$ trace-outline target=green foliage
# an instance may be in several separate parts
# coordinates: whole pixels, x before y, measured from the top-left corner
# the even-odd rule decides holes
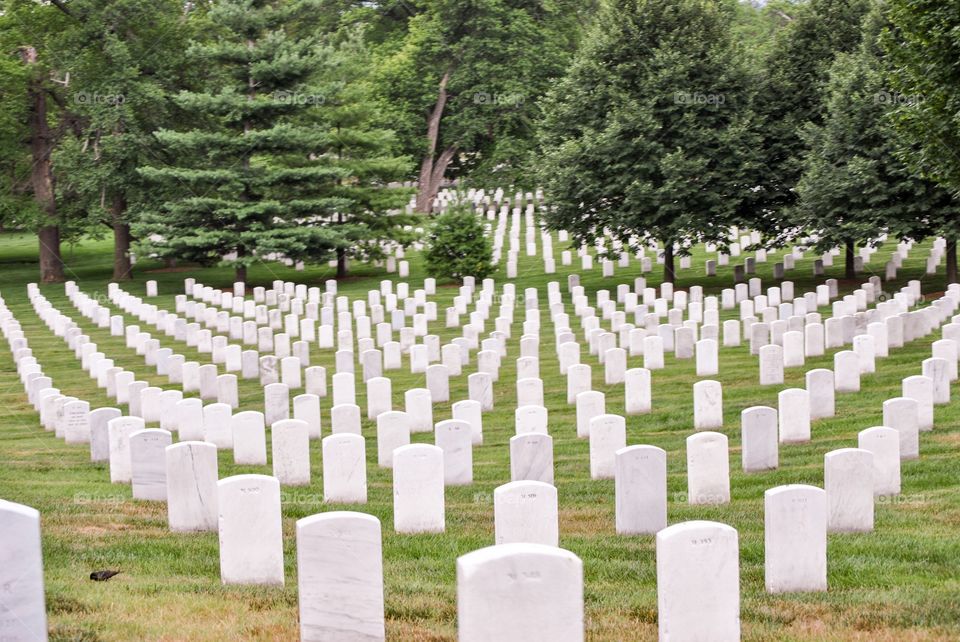
[[[406,194],[388,188],[388,182],[403,175],[406,161],[392,154],[392,134],[370,126],[369,87],[363,83],[364,48],[359,33],[349,33],[338,42],[303,26],[317,3],[306,0],[279,3],[245,0],[227,0],[212,7],[210,21],[220,28],[216,38],[195,43],[190,50],[193,63],[210,70],[202,90],[181,92],[176,99],[179,108],[195,113],[199,125],[183,131],[159,130],[156,135],[171,162],[140,168],[142,175],[166,191],[162,206],[144,213],[140,226],[141,245],[149,253],[207,264],[222,262],[235,266],[241,279],[246,267],[276,254],[295,261],[324,261],[335,254],[374,255],[380,241],[402,227],[405,219],[387,210],[402,204]]]
[[[76,21],[52,4],[35,2],[3,1],[0,5],[0,110],[0,225],[32,230],[51,223],[51,216],[39,207],[34,199],[31,172],[33,165],[30,146],[32,141],[28,123],[29,112],[28,87],[31,81],[39,81],[45,90],[47,114],[53,140],[58,140],[70,129],[71,117],[65,88],[62,83],[64,58],[60,48],[61,39],[74,27]],[[21,57],[28,48],[36,51],[36,63],[27,65]],[[62,216],[58,211],[57,216],[62,221]]]
[[[703,241],[726,244],[729,226],[737,221],[754,172],[758,171],[749,100],[749,79],[730,36],[731,7],[703,0],[656,1],[652,0],[618,0],[606,2],[567,76],[552,91],[545,102],[540,141],[539,177],[554,206],[544,217],[550,228],[569,230],[577,242],[592,244],[605,230],[624,243],[659,240],[683,253],[686,244]]]
[[[202,18],[196,11],[184,16],[182,3],[174,0],[145,3],[135,0],[83,0],[69,4],[75,27],[65,32],[58,46],[66,63],[63,72],[71,74],[66,96],[74,124],[72,135],[64,137],[54,155],[59,202],[71,229],[78,233],[93,233],[130,220],[131,213],[151,202],[153,193],[136,168],[155,160],[159,152],[152,131],[190,118],[176,108],[171,95],[193,81],[183,54],[190,34],[201,28]]]
[[[825,117],[822,125],[810,125],[805,133],[805,141],[810,148],[797,189],[800,198],[795,212],[801,227],[818,235],[817,250],[822,252],[841,244],[870,242],[884,232],[899,238],[919,240],[933,234],[955,235],[960,224],[960,206],[947,190],[917,176],[901,161],[899,154],[906,144],[890,124],[898,102],[887,86],[881,56],[875,44],[880,27],[878,14],[871,14],[866,21],[863,44],[856,53],[839,55],[831,67],[825,100]]]
[[[767,57],[778,33],[793,21],[798,15],[809,7],[805,0],[771,0],[762,3],[740,0],[728,0],[735,8],[735,15],[732,30],[735,39],[744,43],[747,55],[756,63],[762,63]]]
[[[898,128],[915,146],[903,157],[914,168],[956,193],[960,192],[960,123],[960,67],[956,64],[960,57],[960,15],[956,3],[933,0],[887,0],[886,14],[891,23],[882,40],[883,48],[891,63],[893,90],[897,96],[896,124]]]
[[[454,148],[458,152],[451,170],[454,175],[467,175],[504,184],[525,176],[523,166],[535,134],[537,101],[564,71],[577,44],[582,17],[590,11],[591,4],[576,0],[432,0],[408,4],[417,10],[408,20],[404,37],[386,46],[378,77],[383,107],[402,142],[404,152],[419,160],[426,150],[427,120],[437,100],[441,78],[449,72],[448,97],[436,149]]]
[[[435,217],[429,229],[424,256],[426,270],[432,276],[439,278],[451,278],[462,282],[465,276],[473,276],[480,280],[493,272],[491,245],[485,231],[485,226],[481,219],[466,206],[456,206]]]
[[[787,233],[794,226],[787,213],[796,200],[795,188],[803,169],[803,161],[809,148],[802,134],[808,123],[822,124],[825,111],[823,95],[831,64],[838,53],[855,51],[860,44],[860,24],[869,6],[869,0],[812,0],[806,10],[801,10],[775,37],[758,80],[755,106],[762,139],[759,146],[762,156],[762,171],[757,174],[751,205],[753,222],[771,238]]]

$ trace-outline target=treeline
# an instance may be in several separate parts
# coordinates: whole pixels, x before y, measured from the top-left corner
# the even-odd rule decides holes
[[[853,278],[855,246],[875,242],[881,237],[918,240],[935,235],[946,237],[947,279],[957,280],[956,239],[960,227],[958,143],[960,22],[955,3],[914,0],[811,0],[807,2],[771,2],[764,7],[703,0],[625,0],[603,3],[567,75],[544,99],[539,177],[556,209],[547,217],[551,227],[570,230],[579,241],[591,243],[604,232],[624,242],[663,244],[666,280],[673,280],[673,258],[701,241],[726,246],[731,225],[761,231],[767,248],[800,240],[816,251],[845,247],[847,278]]]
[[[440,187],[454,178],[480,187],[546,188],[549,225],[570,230],[576,242],[590,242],[603,232],[627,242],[659,241],[665,249],[667,278],[672,278],[672,257],[703,241],[724,245],[731,224],[762,231],[767,246],[805,237],[818,249],[847,246],[851,267],[854,247],[884,235],[913,239],[945,235],[949,272],[955,278],[956,200],[960,171],[957,141],[959,19],[948,3],[857,0],[774,1],[762,5],[732,0],[385,0],[53,0],[0,2],[0,223],[38,233],[42,281],[63,280],[60,244],[91,235],[112,235],[115,244],[114,279],[130,278],[132,252],[174,262],[231,265],[243,281],[248,265],[272,258],[315,263],[334,259],[344,275],[351,259],[378,259],[390,243],[407,244],[414,213],[430,213]]]

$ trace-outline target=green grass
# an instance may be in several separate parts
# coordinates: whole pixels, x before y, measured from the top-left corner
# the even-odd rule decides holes
[[[110,485],[106,464],[91,464],[86,447],[67,446],[39,426],[8,357],[0,369],[0,496],[41,510],[48,612],[53,640],[293,639],[298,634],[294,524],[297,519],[325,510],[348,508],[374,514],[383,523],[387,628],[390,639],[447,640],[456,636],[455,559],[460,555],[493,543],[492,489],[509,480],[508,439],[514,434],[515,378],[523,304],[518,303],[517,322],[495,391],[495,410],[484,415],[484,444],[474,450],[474,485],[446,490],[446,532],[441,535],[396,535],[392,528],[391,473],[376,467],[375,425],[363,420],[367,439],[369,504],[357,508],[323,504],[319,443],[311,442],[313,484],[284,491],[285,588],[221,586],[216,533],[187,535],[167,533],[165,505],[132,500],[129,485]],[[781,447],[779,470],[747,475],[740,471],[739,413],[748,406],[775,405],[779,389],[802,386],[805,370],[832,366],[832,352],[787,372],[784,386],[759,387],[757,361],[745,348],[721,348],[719,381],[723,382],[725,433],[730,437],[732,502],[725,506],[688,506],[682,499],[686,489],[684,440],[692,431],[694,361],[667,360],[667,369],[653,372],[653,413],[627,418],[628,444],[653,444],[668,451],[669,523],[695,519],[717,520],[734,526],[740,533],[743,638],[747,640],[853,640],[954,639],[960,637],[957,562],[960,557],[960,496],[957,492],[960,403],[936,407],[935,431],[921,434],[921,460],[903,463],[903,495],[877,505],[875,533],[829,536],[829,592],[770,596],[763,589],[763,491],[786,482],[822,485],[823,454],[833,449],[856,445],[856,432],[881,423],[883,400],[900,394],[901,378],[918,373],[934,337],[927,337],[877,360],[877,374],[863,376],[862,393],[837,395],[837,417],[814,422],[812,443]],[[588,443],[576,438],[574,408],[565,403],[566,380],[559,375],[547,305],[546,283],[559,280],[570,312],[564,267],[555,275],[543,275],[539,259],[522,256],[517,288],[538,287],[542,312],[540,363],[555,450],[556,484],[559,492],[561,545],[584,559],[587,634],[593,640],[656,639],[656,608],[654,537],[615,535],[613,481],[590,481]],[[42,324],[26,300],[26,283],[37,278],[35,239],[21,235],[0,236],[0,292],[23,327],[32,350],[59,389],[99,406],[113,405],[81,369],[68,347]],[[232,284],[232,271],[218,268],[165,270],[147,261],[137,264],[135,281],[122,287],[142,296],[147,278],[160,282],[159,306],[171,309],[187,275],[221,288]],[[51,303],[76,320],[109,357],[154,385],[165,385],[122,340],[84,320],[63,295],[62,284],[40,287]],[[67,273],[87,294],[106,294],[112,250],[108,242],[91,240],[65,250]],[[277,277],[321,286],[333,271],[320,267],[297,272],[274,263],[250,269],[251,285],[267,285]],[[711,294],[732,283],[732,267],[720,268],[717,278],[703,278],[703,253],[694,256],[694,269],[679,271],[679,289],[699,283]],[[338,286],[341,293],[359,297],[389,275],[371,267],[360,266]],[[639,276],[639,262],[610,279],[601,278],[599,266],[580,279],[590,295]],[[584,360],[593,366],[594,389],[606,392],[608,412],[623,414],[623,387],[603,385],[602,367],[584,351]],[[927,246],[915,248],[889,292],[922,275]],[[402,408],[404,390],[424,384],[423,376],[392,370],[394,408]],[[443,285],[437,294],[440,322],[430,329],[447,341],[456,334],[443,327],[443,313],[457,290]],[[790,274],[799,295],[815,286],[809,256]],[[262,409],[262,393],[256,382],[241,381],[241,409]],[[235,466],[228,451],[220,454],[220,476],[269,471],[268,467]],[[467,398],[466,375],[475,368],[475,359],[451,385],[452,401]],[[90,571],[117,568],[124,572],[106,584],[88,581]],[[424,275],[419,257],[411,253],[411,284],[418,288]],[[943,275],[922,278],[926,293],[944,290]],[[867,266],[880,272],[893,247],[883,247]],[[333,352],[313,349],[313,363],[333,367]],[[164,336],[161,343],[195,359],[193,350]],[[776,254],[757,268],[768,287]],[[435,406],[434,421],[451,417],[450,403]],[[322,401],[325,434],[329,434],[329,396]],[[365,410],[365,390],[359,385],[358,404]],[[417,434],[414,442],[432,442],[430,434]],[[629,357],[629,367],[642,366],[642,358]],[[841,291],[851,291],[858,283],[841,282]],[[840,266],[828,269],[828,276],[839,277]],[[657,273],[647,275],[650,285],[660,281]]]

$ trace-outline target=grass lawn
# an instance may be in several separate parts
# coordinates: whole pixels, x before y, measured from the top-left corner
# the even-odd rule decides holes
[[[615,535],[613,480],[590,481],[588,442],[576,438],[574,407],[566,404],[566,379],[559,374],[546,295],[547,282],[559,280],[572,317],[566,279],[570,266],[545,276],[540,259],[522,256],[519,271],[517,320],[495,391],[495,410],[484,415],[484,443],[474,450],[474,485],[446,489],[446,533],[439,535],[398,535],[393,532],[391,474],[376,465],[375,424],[363,419],[367,442],[369,503],[364,506],[323,505],[320,444],[311,441],[313,483],[308,487],[284,489],[283,507],[286,574],[285,588],[221,586],[216,533],[186,535],[167,532],[165,504],[132,500],[129,485],[111,485],[106,464],[91,464],[86,447],[68,446],[40,427],[8,356],[0,360],[0,497],[35,507],[41,512],[47,600],[52,640],[164,640],[295,639],[298,633],[294,524],[297,519],[325,510],[352,509],[374,514],[383,523],[387,638],[409,640],[450,640],[456,637],[455,559],[460,555],[493,543],[493,488],[510,481],[508,439],[514,434],[515,360],[519,355],[523,287],[539,288],[542,313],[540,364],[555,450],[556,485],[560,496],[560,544],[584,560],[587,639],[597,640],[653,640],[657,635],[654,537]],[[740,467],[740,412],[751,405],[776,405],[779,389],[804,386],[805,370],[832,366],[832,352],[787,371],[784,386],[758,386],[758,362],[745,347],[719,349],[724,401],[724,431],[730,438],[732,503],[719,507],[687,506],[684,439],[692,433],[695,361],[667,359],[667,368],[653,373],[653,413],[627,418],[628,444],[656,445],[668,451],[669,522],[707,518],[733,525],[740,534],[742,620],[744,640],[915,640],[960,638],[960,457],[960,401],[936,408],[934,432],[921,434],[921,459],[903,463],[903,495],[877,504],[875,533],[829,535],[827,593],[767,596],[763,584],[763,492],[782,483],[823,484],[823,454],[836,448],[856,446],[856,432],[881,423],[883,400],[899,395],[902,378],[918,373],[936,335],[915,341],[877,361],[877,373],[863,376],[861,393],[837,395],[837,417],[814,422],[811,444],[781,446],[779,470],[744,475]],[[65,344],[43,325],[26,300],[26,283],[37,279],[35,239],[24,234],[0,236],[0,292],[24,329],[34,354],[62,393],[89,400],[92,408],[114,405],[86,374]],[[90,240],[64,250],[68,278],[105,304],[113,251],[108,241]],[[59,284],[40,289],[62,312],[72,317],[109,358],[153,385],[171,387],[107,329],[98,329],[71,306]],[[125,289],[142,297],[146,279],[159,281],[157,304],[171,310],[187,275],[213,286],[230,287],[233,271],[220,268],[167,270],[143,260]],[[250,285],[267,285],[276,278],[323,286],[333,269],[313,268],[301,273],[274,263],[250,269]],[[891,293],[913,278],[922,278],[924,294],[944,291],[943,276],[922,277],[929,245],[914,247]],[[718,277],[703,277],[703,253],[695,254],[692,269],[679,271],[678,289],[701,283],[711,295],[732,284],[732,267],[719,268]],[[361,265],[338,286],[341,293],[357,298],[392,274]],[[584,350],[584,361],[593,367],[594,389],[606,392],[608,413],[624,413],[623,386],[604,386],[602,366]],[[580,277],[589,294],[639,277],[639,261],[608,279],[601,278],[599,266]],[[394,408],[402,409],[405,389],[425,386],[423,375],[391,370]],[[460,333],[443,328],[444,311],[458,290],[453,285],[438,288],[439,321],[430,328],[445,341]],[[810,255],[789,274],[799,295],[815,287]],[[241,408],[262,410],[262,392],[257,382],[241,380]],[[269,467],[234,466],[231,452],[220,452],[220,476],[270,472]],[[467,399],[466,375],[476,368],[475,352],[463,375],[451,380],[451,400]],[[893,246],[883,246],[866,267],[880,274]],[[420,287],[424,273],[418,256],[411,251],[411,287]],[[111,582],[90,582],[91,570],[122,569]],[[162,336],[161,343],[192,359],[200,359],[193,349]],[[314,349],[311,362],[333,369],[333,352]],[[769,287],[776,254],[757,269]],[[434,421],[451,418],[450,403],[435,405]],[[325,434],[329,434],[330,396],[321,401]],[[357,401],[366,417],[365,387],[358,382]],[[432,443],[432,434],[415,434],[413,441]],[[841,293],[854,289],[859,282],[841,282]],[[660,271],[647,275],[649,285],[659,283]],[[629,357],[628,368],[642,365],[642,357]],[[827,275],[840,278],[842,260]],[[505,281],[503,269],[496,276],[499,289]],[[736,312],[722,311],[721,322]]]

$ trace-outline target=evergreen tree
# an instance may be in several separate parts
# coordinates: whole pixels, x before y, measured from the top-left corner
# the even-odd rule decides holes
[[[405,245],[416,239],[410,227],[416,219],[399,213],[410,197],[409,190],[388,187],[390,182],[403,180],[411,167],[410,158],[397,155],[399,144],[393,131],[380,126],[371,74],[373,60],[360,29],[346,27],[338,35],[336,44],[324,47],[320,65],[321,91],[324,98],[322,108],[306,112],[305,124],[327,132],[330,143],[326,148],[325,160],[344,174],[333,181],[313,184],[312,191],[329,199],[334,211],[316,223],[334,227],[342,238],[336,249],[338,277],[346,276],[348,258],[369,260],[383,258],[383,241],[388,240]]]
[[[340,79],[317,82],[318,71],[337,65],[337,48],[321,43],[315,31],[304,26],[319,4],[312,1],[225,0],[212,6],[209,20],[222,29],[212,41],[193,44],[190,53],[195,63],[211,70],[207,91],[183,92],[176,99],[182,109],[195,111],[203,120],[203,125],[186,131],[161,130],[155,134],[173,163],[141,169],[143,175],[166,189],[163,206],[144,213],[139,230],[145,251],[206,264],[218,262],[234,266],[237,281],[245,281],[248,266],[276,254],[295,261],[323,261],[341,251],[352,252],[357,240],[395,227],[380,219],[388,214],[365,209],[384,205],[384,199],[374,191],[386,187],[381,178],[396,172],[399,162],[384,151],[390,138],[381,132],[362,132],[362,114],[348,112],[348,106],[336,103],[348,95]]]
[[[540,178],[555,207],[545,215],[551,229],[568,229],[576,241],[589,244],[606,231],[623,242],[659,240],[665,249],[664,280],[674,281],[674,254],[697,242],[728,243],[729,226],[740,221],[741,209],[756,167],[749,98],[749,81],[730,37],[731,6],[703,0],[608,0],[569,72],[545,101],[541,138]]]
[[[838,245],[845,245],[846,278],[854,278],[853,261],[855,245],[872,241],[885,231],[896,238],[919,240],[932,234],[943,233],[954,239],[960,224],[960,206],[948,191],[914,174],[900,159],[901,142],[891,124],[891,115],[899,102],[886,83],[881,54],[876,44],[880,28],[880,17],[873,13],[868,17],[862,45],[856,53],[839,55],[830,69],[825,103],[826,113],[823,125],[808,127],[805,139],[810,148],[797,189],[799,200],[796,212],[803,227],[817,235],[816,249],[822,252]]]
[[[482,220],[469,206],[457,205],[438,215],[433,221],[428,232],[424,254],[425,266],[428,274],[441,278],[452,278],[462,283],[465,276],[473,276],[481,280],[493,272],[492,255],[492,248]]]

